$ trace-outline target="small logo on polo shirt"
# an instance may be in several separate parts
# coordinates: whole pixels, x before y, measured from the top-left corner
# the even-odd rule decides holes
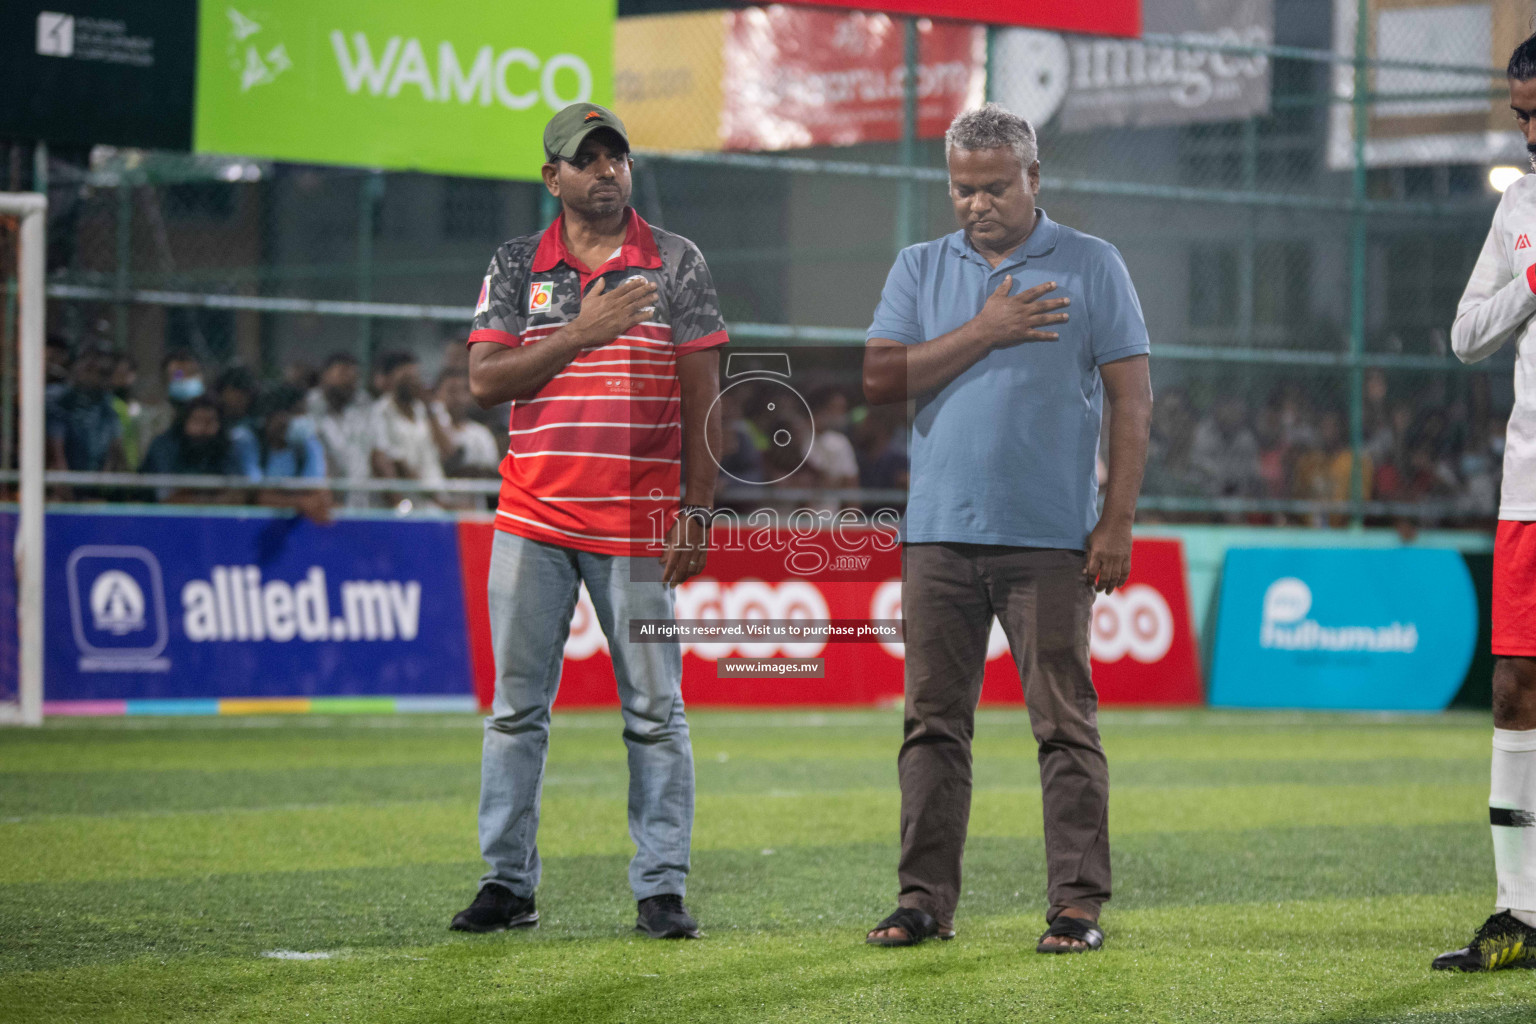
[[[483,280],[482,287],[475,309],[476,316],[488,310],[489,304],[489,286],[491,278],[488,274]]]
[[[552,282],[539,282],[533,284],[530,289],[528,310],[530,314],[546,310],[551,306],[553,286]]]
[[[1527,233],[1521,233],[1518,237],[1514,248],[1518,250],[1532,247]]]

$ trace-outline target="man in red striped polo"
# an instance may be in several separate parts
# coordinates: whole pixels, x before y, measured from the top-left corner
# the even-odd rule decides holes
[[[630,834],[637,847],[628,875],[638,906],[637,929],[655,938],[697,937],[700,931],[682,903],[689,864],[694,791],[692,752],[680,693],[681,653],[676,641],[631,643],[629,620],[672,618],[672,588],[704,569],[717,467],[708,450],[719,450],[718,347],[728,340],[709,270],[693,242],[649,225],[629,205],[632,163],[625,128],[611,110],[581,102],[561,110],[544,130],[545,186],[561,202],[562,214],[546,231],[508,241],[497,250],[482,286],[470,339],[470,389],[482,407],[513,402],[490,571],[489,600],[498,683],[484,735],[479,837],[488,869],[474,902],[452,920],[454,930],[493,931],[537,925],[535,894],[541,874],[536,838],[550,715],[579,586],[585,583],[612,654],[628,746]]]

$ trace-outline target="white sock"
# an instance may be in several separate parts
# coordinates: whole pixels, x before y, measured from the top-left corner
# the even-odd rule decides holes
[[[1505,730],[1495,728],[1494,733],[1489,804],[1497,880],[1497,909],[1508,910],[1517,920],[1536,928],[1536,730]]]

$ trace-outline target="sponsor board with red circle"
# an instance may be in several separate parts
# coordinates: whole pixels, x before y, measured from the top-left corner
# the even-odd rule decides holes
[[[1096,598],[1090,634],[1094,680],[1102,705],[1190,705],[1202,703],[1203,694],[1181,541],[1160,538],[1135,540],[1132,573],[1125,588]],[[695,705],[872,705],[900,700],[903,689],[903,646],[896,642],[828,643],[821,641],[714,640],[683,643],[684,699]],[[677,589],[677,619],[751,619],[884,620],[900,618],[900,551],[872,551],[868,570],[856,579],[807,579],[784,575],[782,559],[765,560],[758,551],[712,553],[707,572]],[[581,592],[566,647],[558,701],[560,707],[614,706],[617,702],[611,659],[588,596]],[[460,537],[476,694],[488,706],[494,677],[485,594],[493,527],[489,522],[461,522]],[[994,620],[989,642],[982,693],[983,704],[1023,704],[1022,687],[1003,632]],[[726,657],[826,659],[823,678],[717,678],[715,660]],[[763,579],[765,565],[776,569],[772,579]]]

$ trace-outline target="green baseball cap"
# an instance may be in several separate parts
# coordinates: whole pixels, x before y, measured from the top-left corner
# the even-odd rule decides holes
[[[603,128],[616,132],[623,141],[626,151],[629,147],[627,132],[621,120],[611,110],[592,103],[580,102],[568,105],[554,115],[547,124],[543,136],[543,146],[546,153],[551,159],[557,158],[570,159],[575,156],[581,143],[592,131]]]

